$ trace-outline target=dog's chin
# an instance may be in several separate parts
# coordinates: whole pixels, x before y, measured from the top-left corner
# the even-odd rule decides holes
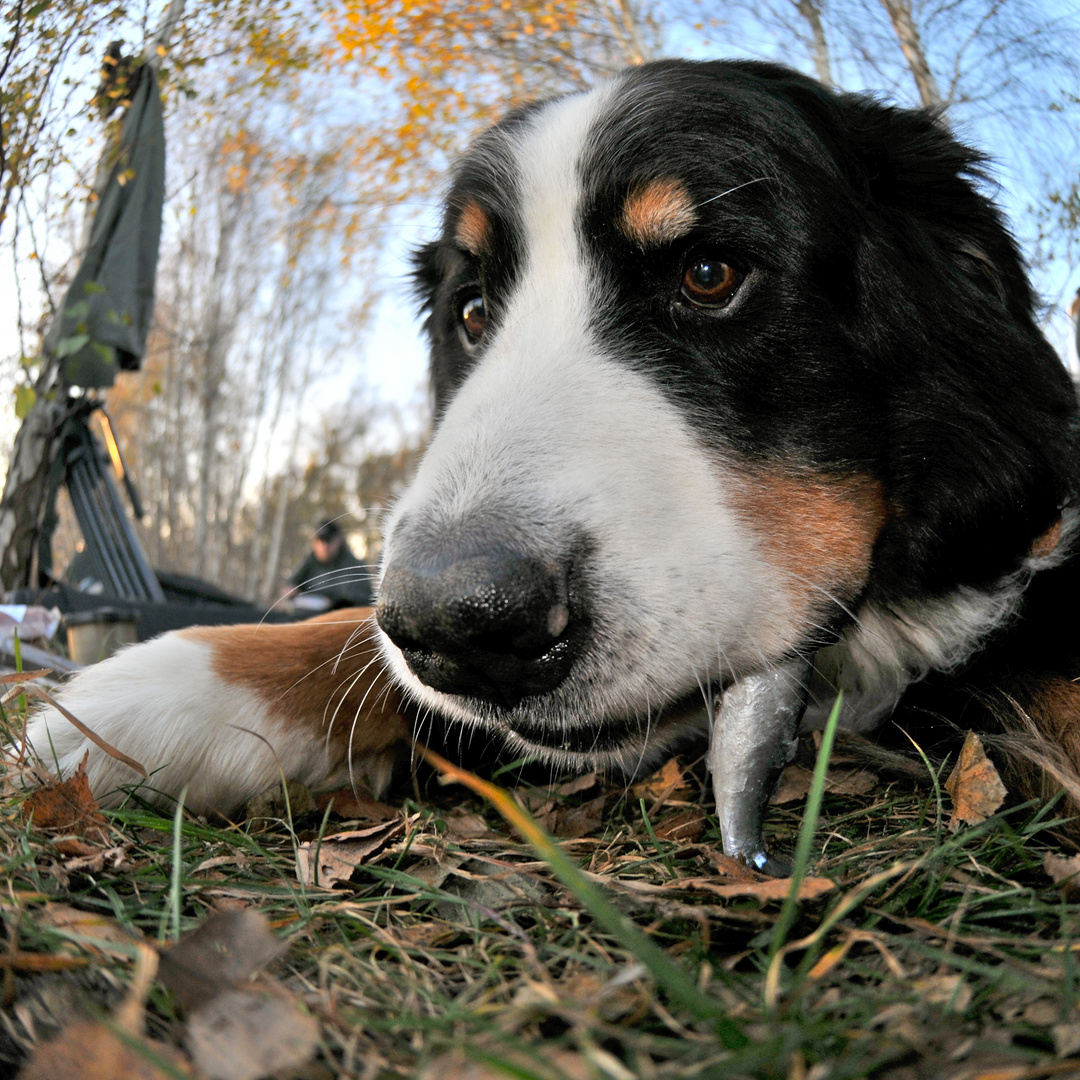
[[[446,695],[442,713],[500,739],[512,756],[534,759],[555,767],[578,771],[597,769],[620,772],[631,776],[645,773],[662,758],[708,733],[708,710],[698,688],[661,708],[643,708],[634,715],[593,713],[582,711],[569,712],[546,697],[527,698],[510,710],[484,701]]]

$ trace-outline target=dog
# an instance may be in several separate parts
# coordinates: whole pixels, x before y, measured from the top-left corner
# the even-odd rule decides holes
[[[830,89],[769,63],[669,61],[638,66],[590,90],[524,107],[481,136],[453,173],[439,237],[417,253],[415,279],[429,334],[436,430],[415,477],[387,520],[375,622],[362,610],[294,627],[187,631],[129,650],[80,676],[65,694],[66,707],[110,742],[154,767],[157,790],[228,810],[283,771],[314,782],[350,765],[381,788],[391,736],[433,714],[554,764],[639,772],[692,739],[711,738],[710,762],[726,851],[770,869],[761,832],[762,809],[801,725],[821,724],[842,689],[842,724],[861,731],[920,713],[1011,732],[1009,746],[1074,793],[1080,740],[1076,486],[1080,477],[1077,398],[1066,370],[1037,327],[1034,299],[1017,246],[985,189],[982,156],[956,140],[936,115]],[[65,772],[89,749],[91,779],[100,794],[132,776],[49,711],[30,722],[34,747],[53,746]]]

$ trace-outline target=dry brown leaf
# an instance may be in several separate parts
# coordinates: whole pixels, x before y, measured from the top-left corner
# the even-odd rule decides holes
[[[272,933],[266,915],[251,909],[241,911],[214,912],[200,926],[162,953],[160,960],[160,977],[186,1011],[199,1008],[219,994],[246,980],[285,950],[283,942]]]
[[[125,955],[137,939],[112,919],[96,913],[87,912],[59,903],[48,903],[34,915],[34,922],[39,927],[48,927],[74,934],[85,940],[72,944],[72,948],[112,953],[111,945],[120,945]]]
[[[721,884],[712,879],[689,878],[670,881],[665,888],[680,888],[700,890],[725,898],[752,897],[762,901],[785,900],[791,888],[791,879],[767,878],[757,881],[743,881]],[[833,890],[836,886],[828,878],[808,877],[801,881],[797,896],[798,900],[813,900]]]
[[[655,835],[662,840],[687,844],[695,843],[703,834],[706,822],[704,811],[698,806],[670,814],[657,823],[654,828]]]
[[[117,870],[125,866],[127,846],[119,846],[108,848],[98,848],[83,844],[78,841],[58,841],[54,847],[63,854],[70,854],[64,850],[65,843],[77,844],[90,850],[78,852],[75,857],[69,858],[64,864],[64,869],[68,874],[79,872],[94,874],[101,873],[106,866],[111,870]]]
[[[553,795],[564,797],[583,793],[595,787],[599,781],[598,774],[593,771],[556,786],[553,790]]]
[[[616,985],[593,972],[576,968],[572,968],[557,981],[558,997],[564,1002],[568,1001],[579,1007],[596,1011],[605,1020],[614,1021],[632,1012],[647,1013],[650,1002],[647,990],[639,984],[620,984]]]
[[[1044,858],[1044,870],[1054,883],[1060,885],[1064,892],[1066,899],[1075,900],[1080,897],[1080,854],[1067,857],[1057,855],[1051,852],[1047,852]]]
[[[37,1047],[19,1076],[19,1080],[55,1080],[77,1076],[81,1080],[161,1080],[174,1075],[190,1076],[185,1059],[172,1047],[143,1037],[145,1005],[158,968],[158,954],[150,946],[140,943],[137,947],[134,973],[131,987],[124,1001],[116,1008],[111,1021],[103,1023],[80,1019],[68,1024],[56,1039]],[[63,917],[64,912],[56,911],[57,918]]]
[[[945,783],[945,788],[953,799],[953,814],[948,824],[951,831],[955,832],[961,823],[978,824],[993,815],[1003,803],[1007,792],[994,765],[987,757],[980,738],[974,731],[968,731],[956,765]]]
[[[255,1080],[302,1066],[315,1054],[319,1039],[319,1024],[314,1018],[302,1010],[292,998],[282,993],[229,989],[195,1011],[188,1021],[186,1044],[200,1073],[210,1080]]]
[[[79,838],[65,837],[56,840],[53,845],[58,854],[71,857],[69,863],[64,864],[66,869],[71,863],[80,862],[86,859],[91,859],[104,850]]]
[[[972,999],[972,989],[960,974],[941,974],[914,980],[911,985],[923,1003],[944,1008],[948,1011],[963,1013]]]
[[[70,1025],[54,1040],[36,1048],[30,1059],[18,1075],[18,1080],[57,1080],[61,1078],[78,1078],[82,1080],[164,1080],[178,1072],[185,1077],[192,1075],[178,1052],[167,1045],[149,1040],[141,1040],[147,1051],[142,1053],[126,1044],[119,1036],[103,1024],[89,1021],[76,1021]],[[152,1056],[167,1062],[173,1071],[169,1073],[153,1064]]]
[[[324,837],[319,841],[310,841],[301,845],[297,851],[297,876],[304,884],[329,888],[340,882],[347,882],[358,867],[368,860],[405,830],[407,822],[400,818],[362,830],[343,832]]]
[[[493,831],[483,817],[460,808],[453,808],[444,816],[449,832],[454,836],[465,839],[506,839],[501,834]]]
[[[539,823],[555,837],[562,839],[579,839],[588,835],[601,827],[607,799],[606,793],[577,807],[558,807],[538,816]]]
[[[826,791],[834,794],[847,795],[865,795],[874,790],[879,784],[879,778],[874,774],[864,769],[838,769],[830,768],[826,775]],[[808,795],[813,777],[813,771],[800,765],[790,765],[785,768],[775,791],[770,799],[770,805],[783,805],[804,799]]]
[[[355,792],[350,788],[345,788],[320,794],[316,798],[316,807],[320,813],[325,813],[329,806],[331,814],[342,819],[355,819],[379,823],[392,820],[400,816],[400,809],[377,800],[360,792]]]
[[[102,841],[108,836],[108,827],[91,792],[85,769],[88,753],[75,771],[67,780],[51,782],[27,797],[23,804],[22,813],[28,819],[32,817],[34,827],[39,830],[74,833]],[[78,854],[86,854],[90,851],[79,851]]]
[[[711,850],[707,853],[718,875],[722,880],[738,882],[753,882],[769,880],[767,876],[752,868],[742,861],[727,855],[717,850]]]
[[[671,758],[657,771],[642,781],[632,786],[631,793],[634,800],[644,799],[648,802],[653,803],[671,798],[683,799],[692,794],[692,787],[686,779],[684,767],[678,758]]]
[[[770,805],[783,805],[805,799],[810,789],[813,774],[811,770],[799,765],[788,765],[783,771],[776,788],[770,798]]]
[[[1050,1029],[1054,1044],[1056,1054],[1062,1058],[1068,1058],[1080,1053],[1080,1020],[1071,1020],[1065,1022],[1053,1024]]]

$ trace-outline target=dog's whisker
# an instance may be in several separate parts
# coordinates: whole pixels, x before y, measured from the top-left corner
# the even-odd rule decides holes
[[[780,183],[780,178],[776,176],[760,176],[729,188],[719,194],[706,199],[697,204],[698,208],[717,201],[730,195],[737,191],[757,183],[769,181]]]

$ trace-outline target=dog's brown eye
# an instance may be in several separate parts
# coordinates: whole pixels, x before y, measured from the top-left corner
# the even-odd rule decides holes
[[[479,295],[474,295],[465,300],[461,305],[459,313],[459,326],[463,342],[467,348],[473,348],[478,344],[486,329],[487,323],[487,316],[485,304],[483,297]]]
[[[718,257],[710,255],[697,255],[687,264],[682,280],[681,293],[693,306],[707,308],[719,308],[726,305],[742,281],[744,275]]]

